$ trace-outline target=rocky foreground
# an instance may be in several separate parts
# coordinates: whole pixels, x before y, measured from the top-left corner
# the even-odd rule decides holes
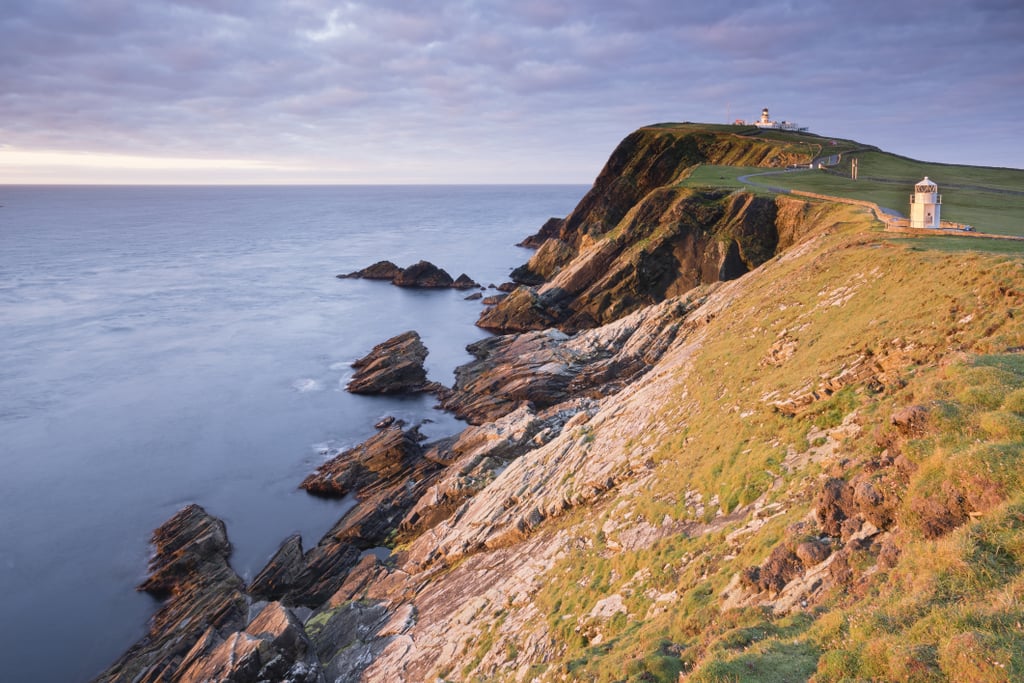
[[[473,360],[458,369],[452,387],[434,387],[442,406],[470,423],[462,433],[430,444],[400,422],[380,425],[376,435],[321,466],[301,487],[323,497],[354,494],[359,502],[310,550],[292,536],[248,587],[231,571],[225,526],[191,505],[155,532],[150,578],[139,588],[167,598],[145,637],[97,681],[239,681],[690,680],[1011,680],[1024,673],[1020,567],[1024,567],[1024,381],[1023,270],[1018,259],[926,251],[874,232],[872,218],[850,206],[679,187],[695,163],[784,165],[796,159],[769,141],[656,126],[628,137],[571,216],[549,222],[530,242],[538,251],[514,276],[521,286],[482,315],[481,326],[505,332],[469,346]],[[422,343],[410,332],[374,348],[351,389],[423,391]]]

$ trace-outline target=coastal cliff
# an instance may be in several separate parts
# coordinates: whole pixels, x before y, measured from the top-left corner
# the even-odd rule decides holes
[[[369,441],[340,455],[306,481],[323,496],[353,492],[359,503],[310,551],[293,536],[247,588],[227,566],[227,531],[193,505],[158,530],[151,577],[141,588],[170,596],[147,637],[97,680],[109,681],[539,681],[890,680],[1011,680],[1024,673],[1021,596],[1024,561],[1024,342],[1024,266],[1019,256],[923,247],[917,241],[885,235],[865,209],[823,201],[682,184],[696,164],[778,167],[801,161],[799,146],[689,125],[642,128],[622,142],[577,208],[530,240],[536,256],[514,275],[522,286],[482,316],[480,325],[506,333],[470,345],[474,360],[458,369],[453,387],[438,389],[441,405],[472,425],[449,439],[423,444],[415,430],[387,424]],[[387,544],[389,556],[365,551]]]
[[[699,164],[732,165],[777,168],[807,160],[807,152],[755,138],[711,133],[705,130],[654,126],[635,131],[617,147],[593,186],[570,215],[563,220],[554,220],[526,242],[539,248],[534,257],[511,274],[522,287],[481,315],[478,326],[498,332],[517,332],[554,327],[570,332],[605,324],[642,307],[685,292],[701,284],[734,279],[752,270],[794,242],[802,225],[814,224],[803,218],[794,225],[791,215],[802,210],[806,202],[718,189],[694,190],[680,185]]]

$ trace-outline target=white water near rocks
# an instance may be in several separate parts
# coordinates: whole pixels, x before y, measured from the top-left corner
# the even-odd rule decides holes
[[[485,334],[473,325],[481,304],[464,300],[467,292],[403,290],[381,282],[337,279],[333,276],[386,258],[404,266],[426,258],[456,276],[463,271],[483,284],[502,282],[530,253],[512,245],[553,215],[566,215],[587,189],[579,186],[451,187],[0,187],[0,636],[5,680],[85,681],[104,668],[141,635],[157,603],[132,589],[144,577],[150,531],[193,500],[226,521],[234,550],[232,565],[245,578],[252,578],[288,534],[301,531],[307,549],[344,513],[346,503],[317,500],[295,487],[322,460],[370,435],[378,418],[391,413],[412,423],[430,418],[423,431],[432,436],[454,433],[461,425],[433,408],[432,397],[392,398],[353,396],[344,391],[352,361],[389,336],[416,328],[429,350],[428,377],[450,385],[454,367],[470,359],[463,346]]]

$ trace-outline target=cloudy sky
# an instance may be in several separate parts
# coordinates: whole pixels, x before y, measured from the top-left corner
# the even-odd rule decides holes
[[[768,105],[774,118],[794,120],[823,135],[852,138],[923,160],[1022,167],[1024,92],[1024,2],[1020,0],[860,0],[852,2],[721,0],[372,0],[3,0],[0,16],[0,182],[429,183],[590,183],[618,141],[640,125],[657,122],[753,119]]]

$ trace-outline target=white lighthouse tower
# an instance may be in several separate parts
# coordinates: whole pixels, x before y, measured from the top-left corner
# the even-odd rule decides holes
[[[916,184],[914,194],[910,195],[910,224],[912,228],[940,228],[941,194],[938,194],[938,186],[926,176],[923,180]]]

